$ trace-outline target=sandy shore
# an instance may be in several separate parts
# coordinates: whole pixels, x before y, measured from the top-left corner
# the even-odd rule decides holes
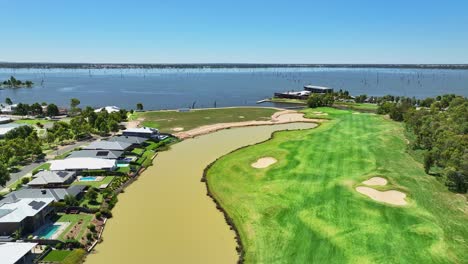
[[[187,131],[175,133],[174,136],[183,139],[192,138],[197,136],[206,134],[225,129],[239,127],[270,125],[283,124],[299,122],[315,123],[324,121],[319,119],[309,119],[304,117],[304,114],[293,110],[285,110],[277,112],[272,115],[271,120],[263,121],[248,121],[242,122],[220,123],[211,125],[207,125],[203,126]]]

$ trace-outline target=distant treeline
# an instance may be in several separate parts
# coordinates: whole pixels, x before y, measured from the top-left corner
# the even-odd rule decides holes
[[[209,69],[226,68],[306,68],[310,67],[315,68],[391,68],[426,69],[468,69],[468,64],[266,64],[244,63],[214,63],[192,64],[139,64],[105,63],[26,63],[0,62],[0,68],[27,68],[50,69],[58,68],[65,69],[169,69],[173,68],[178,69],[201,69],[205,68]]]
[[[401,97],[397,97],[389,95],[379,98],[378,114],[388,114],[393,120],[404,122],[408,131],[414,135],[414,140],[411,141],[411,147],[415,150],[423,150],[424,154],[424,166],[426,173],[432,172],[445,178],[445,182],[449,189],[456,192],[466,193],[468,189],[468,99],[464,97],[451,94],[434,97],[421,100],[416,100],[413,98]]]

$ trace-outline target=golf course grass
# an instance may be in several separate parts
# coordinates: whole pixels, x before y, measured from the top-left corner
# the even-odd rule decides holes
[[[354,114],[350,111],[327,108],[305,110],[308,115],[317,111],[326,112],[328,121],[312,130],[276,132],[271,140],[238,150],[220,158],[206,171],[209,191],[232,219],[239,232],[246,263],[468,263],[468,210],[465,196],[450,193],[437,179],[424,173],[422,165],[407,154],[402,124],[391,121],[382,116],[370,114]],[[378,191],[396,190],[406,194],[407,206],[394,206],[376,201],[354,190],[358,186],[364,186],[362,182],[376,176],[389,180],[385,186],[370,186]],[[265,156],[274,158],[278,161],[265,169],[254,168],[250,165]]]
[[[181,128],[185,131],[205,125],[221,123],[237,122],[259,120],[269,120],[273,114],[278,111],[278,109],[270,108],[253,108],[255,107],[244,108],[238,107],[240,108],[222,108],[214,109],[192,110],[188,112],[168,111],[153,111],[136,113],[136,117],[132,118],[145,119],[142,123],[143,126],[158,128],[162,132],[168,132],[181,131],[174,128]]]

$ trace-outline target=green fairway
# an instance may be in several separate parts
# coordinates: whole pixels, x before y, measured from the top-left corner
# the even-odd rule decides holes
[[[220,123],[235,122],[258,120],[269,120],[272,114],[278,111],[277,109],[269,108],[255,108],[226,108],[197,110],[192,110],[189,112],[165,111],[154,111],[137,113],[135,118],[141,118],[145,119],[142,123],[143,126],[158,128],[163,132],[174,132],[173,128],[181,128],[185,131],[201,126]]]
[[[257,145],[244,148],[220,158],[207,172],[207,180],[212,193],[233,220],[240,233],[247,263],[468,263],[468,210],[465,196],[450,193],[436,178],[425,174],[421,164],[416,161],[407,153],[403,125],[372,114],[354,114],[350,111],[320,108],[305,110],[309,114],[319,110],[328,114],[329,120],[316,129],[300,131],[275,132],[273,139]],[[375,201],[359,193],[354,189],[363,181],[377,175],[388,179],[388,185],[374,188],[382,190],[398,190],[407,194],[408,206],[393,206]],[[278,162],[265,169],[254,169],[251,164],[264,156],[276,158]]]
[[[336,102],[335,101],[334,106],[340,108],[344,108],[359,111],[372,112],[376,112],[378,107],[378,105],[376,104],[366,103],[362,103],[342,102]]]

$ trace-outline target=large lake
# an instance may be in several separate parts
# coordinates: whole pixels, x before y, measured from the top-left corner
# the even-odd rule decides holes
[[[63,106],[67,106],[71,98],[79,98],[84,106],[114,105],[131,109],[139,102],[143,103],[146,109],[171,109],[189,107],[195,104],[197,108],[219,106],[248,106],[255,105],[256,101],[269,97],[276,91],[299,90],[306,84],[311,84],[331,87],[337,90],[341,89],[348,90],[354,95],[365,94],[378,96],[388,94],[407,96],[424,97],[452,93],[468,96],[468,70],[426,69],[389,69],[367,68],[301,68],[203,69],[97,69],[90,70],[74,69],[10,69],[2,68],[0,72],[0,80],[7,79],[12,75],[21,80],[31,80],[36,84],[34,88],[10,89],[0,90],[0,102],[4,101],[5,97],[9,97],[15,102],[33,103],[45,101]]]

